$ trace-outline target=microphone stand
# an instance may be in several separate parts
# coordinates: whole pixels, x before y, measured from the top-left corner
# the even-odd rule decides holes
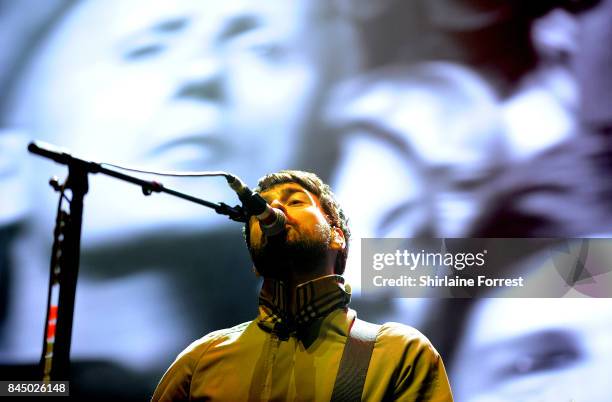
[[[32,153],[52,160],[68,167],[68,177],[62,185],[55,178],[50,181],[51,186],[61,194],[58,207],[51,260],[48,298],[42,354],[40,364],[43,381],[64,381],[70,378],[70,352],[75,296],[79,265],[83,206],[83,200],[89,188],[88,181],[88,174],[103,174],[140,186],[144,195],[148,196],[155,192],[168,194],[212,209],[219,214],[225,215],[236,222],[246,222],[247,214],[241,206],[232,207],[224,203],[215,203],[167,188],[157,181],[148,181],[106,168],[95,162],[77,158],[48,144],[32,141],[28,146],[28,150]],[[62,203],[67,199],[69,206],[68,211],[62,210]],[[66,194],[67,190],[73,195],[69,200]]]

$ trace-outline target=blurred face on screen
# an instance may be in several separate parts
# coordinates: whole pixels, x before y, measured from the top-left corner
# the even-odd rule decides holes
[[[612,335],[612,299],[596,298],[528,299],[510,299],[494,298],[481,301],[469,319],[451,369],[451,377],[456,400],[471,402],[537,401],[541,402],[578,401],[602,402],[610,399],[610,383],[609,374],[612,368],[612,351],[609,340]]]
[[[67,148],[77,154],[101,161],[110,161],[160,170],[225,170],[238,175],[251,184],[264,173],[288,167],[294,160],[301,136],[308,134],[320,91],[339,67],[329,60],[326,52],[334,47],[330,17],[319,10],[320,2],[176,0],[84,0],[79,2],[58,22],[32,62],[12,104],[12,124],[28,129],[32,136]],[[162,194],[144,199],[138,188],[96,175],[92,182],[85,211],[96,211],[85,218],[85,236],[118,227],[131,228],[183,221],[186,226],[200,227],[215,212]],[[213,201],[238,202],[222,178],[212,179],[163,179],[164,185]],[[51,168],[50,162],[45,162],[41,169]],[[45,188],[42,180],[37,185]]]
[[[482,79],[465,68],[447,63],[422,63],[411,68],[404,66],[383,68],[351,83],[338,96],[341,113],[337,124],[343,135],[343,157],[339,164],[337,193],[344,201],[357,231],[362,231],[365,237],[410,237],[431,234],[442,237],[461,237],[467,233],[485,201],[481,187],[495,172],[500,161],[499,129],[493,95]],[[372,193],[385,195],[373,200]]]

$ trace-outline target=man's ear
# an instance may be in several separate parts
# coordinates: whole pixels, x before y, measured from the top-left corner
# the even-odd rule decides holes
[[[336,251],[344,250],[346,246],[346,242],[344,234],[342,230],[343,229],[337,228],[339,227],[332,226],[331,229],[331,233],[330,248],[333,250],[338,250]]]

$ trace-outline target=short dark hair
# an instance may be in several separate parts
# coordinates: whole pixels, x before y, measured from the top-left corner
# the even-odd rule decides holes
[[[283,170],[276,173],[272,173],[262,177],[259,181],[255,191],[259,193],[263,192],[277,185],[288,183],[296,183],[318,197],[323,211],[330,225],[339,228],[343,231],[345,240],[345,248],[339,252],[335,262],[334,271],[337,275],[342,275],[345,270],[348,254],[350,234],[350,230],[348,226],[348,219],[337,201],[329,185],[325,184],[316,174],[298,170]],[[250,248],[250,232],[249,221],[247,222],[244,229],[245,241]]]

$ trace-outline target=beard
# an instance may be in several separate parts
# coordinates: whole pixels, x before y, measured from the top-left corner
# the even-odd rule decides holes
[[[329,229],[321,228],[317,232],[316,238],[308,239],[301,239],[288,240],[286,232],[276,236],[268,237],[263,245],[259,247],[249,247],[250,254],[256,269],[259,274],[264,277],[279,280],[287,279],[290,273],[306,274],[311,273],[316,271],[325,263],[331,236]]]

